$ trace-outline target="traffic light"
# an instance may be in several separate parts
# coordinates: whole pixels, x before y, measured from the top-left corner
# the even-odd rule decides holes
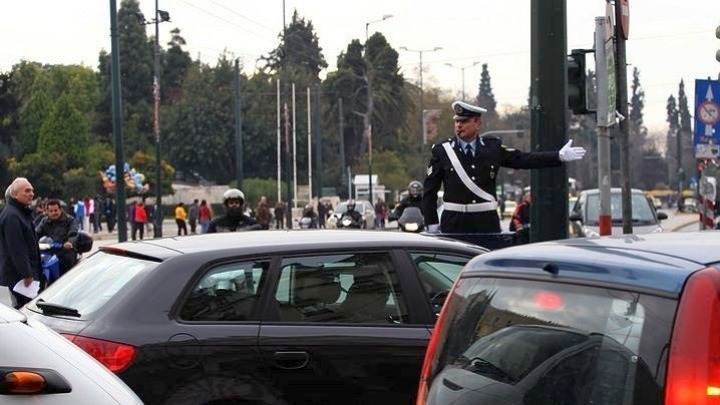
[[[585,55],[587,51],[575,48],[567,58],[567,99],[568,107],[575,115],[588,114],[594,113],[587,109],[586,76],[586,70]]]

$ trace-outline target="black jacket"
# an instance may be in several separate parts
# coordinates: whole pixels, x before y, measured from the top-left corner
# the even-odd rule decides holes
[[[23,206],[12,197],[0,215],[0,285],[12,287],[21,279],[32,277],[39,281],[41,275],[40,256],[36,235],[32,223],[31,210]]]
[[[525,152],[505,147],[499,138],[491,137],[484,137],[477,140],[475,156],[465,156],[456,137],[448,140],[469,177],[483,190],[496,198],[496,176],[500,168],[529,169],[561,166],[558,152]],[[468,189],[454,170],[442,144],[433,145],[432,154],[424,183],[423,204],[423,212],[427,226],[440,223],[437,213],[437,193],[442,185],[444,189],[444,201],[460,204],[472,204],[486,202]],[[450,212],[445,209],[441,226],[442,232],[499,232],[499,222],[496,211],[473,213]],[[484,225],[490,219],[493,224]]]
[[[415,207],[419,208],[422,212],[423,209],[422,196],[415,197],[409,196],[402,199],[395,208],[393,215],[395,219],[399,219],[402,215],[405,209],[409,207]]]
[[[36,228],[36,235],[38,239],[44,236],[48,236],[55,242],[63,243],[69,241],[74,245],[77,239],[78,233],[78,226],[75,220],[71,217],[64,213],[56,220],[52,220],[46,216]]]
[[[212,220],[208,227],[207,233],[233,232],[238,231],[261,229],[258,226],[257,228],[253,227],[257,223],[254,219],[246,215],[234,216],[225,215]]]

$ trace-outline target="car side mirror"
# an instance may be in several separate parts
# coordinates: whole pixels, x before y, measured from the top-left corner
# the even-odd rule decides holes
[[[578,212],[574,212],[570,214],[568,218],[571,221],[582,221],[582,214]]]
[[[658,212],[657,215],[658,220],[666,220],[668,219],[668,215],[664,212]]]

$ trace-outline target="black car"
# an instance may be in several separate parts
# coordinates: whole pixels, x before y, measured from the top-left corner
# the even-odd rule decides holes
[[[417,380],[433,324],[453,283],[463,266],[473,257],[487,251],[474,245],[415,234],[320,230],[316,231],[266,231],[226,234],[214,234],[123,243],[101,248],[27,305],[23,312],[66,336],[118,374],[146,403],[282,403],[411,403],[417,391]]]

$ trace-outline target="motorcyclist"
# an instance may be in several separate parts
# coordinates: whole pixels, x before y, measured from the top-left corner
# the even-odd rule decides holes
[[[302,221],[302,218],[309,218],[310,222],[308,228],[314,229],[318,228],[318,215],[315,213],[312,205],[308,204],[309,205],[306,205],[301,219]]]
[[[223,204],[226,210],[226,214],[216,218],[211,221],[208,227],[207,233],[231,232],[249,230],[259,229],[259,227],[254,219],[244,213],[245,198],[243,192],[235,188],[226,191],[223,195]]]
[[[392,215],[394,219],[399,219],[402,215],[404,210],[409,207],[417,207],[422,213],[422,200],[423,186],[421,182],[417,181],[411,181],[408,186],[408,195],[401,200],[396,207]]]
[[[56,253],[60,264],[60,275],[62,276],[76,264],[77,260],[77,253],[75,247],[78,235],[78,224],[73,218],[66,214],[61,207],[61,203],[56,199],[52,199],[47,202],[44,218],[40,222],[36,228],[36,235],[39,239],[45,236],[51,238],[53,242],[61,243],[63,245],[61,250]]]
[[[359,212],[355,211],[356,204],[354,200],[350,199],[351,200],[348,200],[346,205],[347,209],[346,213],[343,214],[343,217],[348,216],[350,216],[359,226],[362,222],[362,216]]]

